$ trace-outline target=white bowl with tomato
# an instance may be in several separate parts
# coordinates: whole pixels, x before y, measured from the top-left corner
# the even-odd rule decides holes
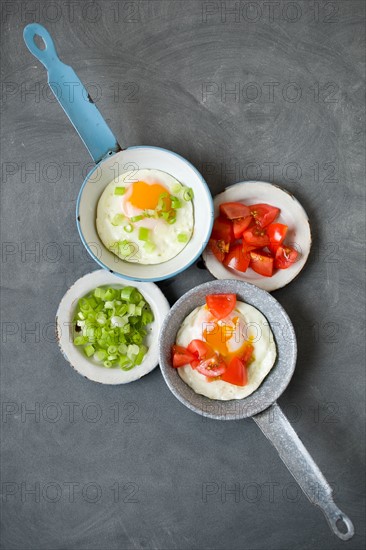
[[[215,221],[208,245],[204,251],[203,258],[208,269],[217,279],[239,279],[253,284],[267,291],[273,291],[286,285],[298,275],[306,263],[311,247],[311,234],[308,216],[302,206],[293,195],[277,186],[266,182],[249,181],[232,185],[214,198]]]

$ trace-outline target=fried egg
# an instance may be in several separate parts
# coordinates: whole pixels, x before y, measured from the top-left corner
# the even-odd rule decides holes
[[[187,347],[193,339],[199,339],[207,342],[216,352],[221,354],[227,362],[236,355],[240,356],[240,352],[246,342],[250,341],[254,348],[253,360],[248,367],[248,384],[242,387],[235,385],[219,379],[210,381],[202,374],[188,365],[178,368],[178,373],[185,383],[193,389],[197,394],[201,394],[211,399],[222,400],[241,399],[247,397],[257,389],[273,367],[277,355],[275,342],[270,326],[263,314],[254,307],[238,300],[235,307],[228,317],[221,321],[217,321],[209,311],[206,305],[198,307],[189,314],[185,319],[177,334],[176,343],[181,346]]]
[[[172,176],[162,171],[145,169],[125,173],[121,175],[106,186],[99,200],[97,208],[96,228],[99,236],[106,248],[125,261],[143,264],[156,264],[164,262],[174,257],[182,251],[192,237],[194,225],[193,202],[189,192],[189,188],[181,184]]]

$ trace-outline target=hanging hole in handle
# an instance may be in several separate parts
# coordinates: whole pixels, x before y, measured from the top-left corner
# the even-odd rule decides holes
[[[39,35],[35,34],[33,40],[36,45],[38,48],[39,49],[43,51],[46,49],[46,43],[45,43],[43,38]]]
[[[344,535],[345,534],[348,532],[348,527],[343,518],[344,517],[341,517],[337,519],[336,524],[337,529]]]
[[[334,521],[335,517],[331,523],[333,531],[341,540],[348,540],[353,537],[354,533],[354,527],[352,521],[345,515],[339,514],[338,518]]]

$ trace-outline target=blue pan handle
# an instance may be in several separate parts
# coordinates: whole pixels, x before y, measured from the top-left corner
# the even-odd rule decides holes
[[[26,26],[23,34],[26,45],[32,54],[43,63],[48,72],[48,83],[54,94],[89,151],[93,159],[97,163],[102,160],[105,156],[122,150],[111,130],[96,107],[85,88],[72,68],[61,62],[57,55],[51,36],[43,26],[37,23],[33,23]],[[34,40],[37,35],[42,38],[45,48],[40,50]]]

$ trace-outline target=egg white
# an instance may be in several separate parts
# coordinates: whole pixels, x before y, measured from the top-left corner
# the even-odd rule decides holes
[[[254,350],[254,361],[248,366],[248,382],[246,386],[240,387],[222,380],[215,380],[207,383],[206,377],[188,365],[178,368],[178,373],[185,383],[193,389],[197,394],[201,394],[211,399],[222,400],[242,399],[253,393],[260,385],[274,365],[277,353],[273,334],[268,322],[262,313],[252,306],[238,300],[232,315],[239,317],[240,331],[242,342],[251,337]],[[199,339],[204,340],[202,332],[207,326],[208,312],[206,306],[200,306],[191,312],[184,320],[177,334],[176,343],[186,348],[193,339]],[[234,347],[237,340],[237,334],[230,345],[230,339],[227,343],[229,349]]]
[[[143,264],[157,264],[167,261],[179,254],[187,244],[192,236],[194,225],[194,216],[192,200],[186,201],[183,196],[186,187],[182,186],[179,193],[173,193],[173,188],[181,184],[173,176],[159,170],[144,169],[131,172],[126,172],[108,184],[100,197],[97,208],[96,228],[99,236],[106,248],[125,261]],[[176,210],[176,222],[170,225],[164,220],[160,219],[146,218],[138,222],[131,223],[133,230],[129,234],[123,228],[130,223],[128,216],[121,225],[115,226],[111,223],[116,214],[122,214],[122,205],[129,188],[135,181],[143,181],[147,183],[158,183],[167,188],[169,192],[180,199],[182,207]],[[155,245],[155,249],[151,251],[144,248],[144,243],[138,239],[139,227],[145,227],[151,230],[151,239]],[[128,255],[121,255],[117,242],[128,241],[127,249]],[[125,195],[114,195],[115,187],[126,187]],[[179,233],[186,233],[188,241],[183,243],[178,241]],[[142,211],[132,208],[133,215],[137,215]]]

